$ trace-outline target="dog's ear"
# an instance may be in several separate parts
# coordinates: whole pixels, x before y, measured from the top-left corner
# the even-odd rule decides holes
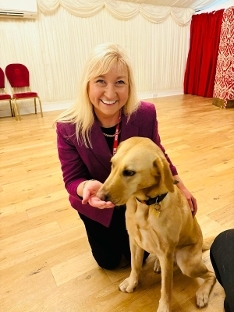
[[[154,161],[154,166],[156,167],[160,174],[162,181],[165,185],[169,192],[173,192],[174,190],[174,180],[168,163],[166,159],[157,157]]]

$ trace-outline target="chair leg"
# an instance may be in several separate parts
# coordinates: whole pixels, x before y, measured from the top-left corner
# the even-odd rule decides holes
[[[11,112],[12,117],[14,117],[15,116],[14,111],[12,105],[12,100],[9,100],[9,101]]]
[[[36,98],[34,98],[34,102],[35,114],[37,114],[37,107],[36,102]]]
[[[17,111],[16,102],[15,101],[17,100],[13,99],[12,104],[15,117],[16,121],[18,120],[18,116]]]
[[[42,107],[40,97],[37,97],[39,102],[40,109],[41,115],[42,118],[43,116]]]
[[[21,120],[21,117],[19,108],[16,98],[14,101],[14,106],[15,116],[16,120]]]

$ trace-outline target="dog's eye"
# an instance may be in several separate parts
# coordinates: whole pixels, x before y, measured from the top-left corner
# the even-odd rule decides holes
[[[135,171],[129,170],[124,170],[123,173],[124,176],[133,176],[135,173]]]

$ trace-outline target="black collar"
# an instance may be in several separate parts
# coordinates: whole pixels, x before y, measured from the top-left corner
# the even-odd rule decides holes
[[[140,200],[137,197],[136,199],[140,202],[145,204],[149,206],[154,204],[156,205],[160,203],[166,196],[169,193],[165,193],[160,195],[159,195],[154,198],[149,198],[149,199],[144,201]]]

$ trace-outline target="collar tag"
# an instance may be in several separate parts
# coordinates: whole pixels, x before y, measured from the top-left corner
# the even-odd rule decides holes
[[[160,205],[158,209],[154,209],[154,216],[157,218],[159,218],[161,212],[160,209]]]
[[[154,212],[154,216],[157,218],[159,218],[161,211],[161,206],[159,202],[155,202],[154,206],[153,204]]]

